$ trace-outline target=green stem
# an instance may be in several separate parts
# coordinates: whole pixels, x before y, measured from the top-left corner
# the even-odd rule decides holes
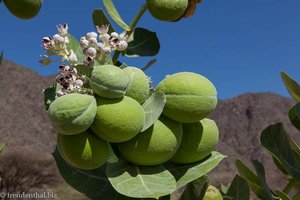
[[[126,33],[126,36],[127,34],[129,38],[130,36],[133,32],[135,27],[147,9],[147,5],[145,3],[141,8],[136,16],[132,22],[131,21],[130,28],[131,28],[129,32],[128,30]],[[120,51],[115,51],[112,59],[114,64],[116,63],[120,54]]]
[[[288,194],[290,192],[297,182],[293,179],[289,179],[289,180],[286,186],[283,190],[284,193]]]

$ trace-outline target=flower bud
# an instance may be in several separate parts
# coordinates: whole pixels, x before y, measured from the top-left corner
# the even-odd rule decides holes
[[[86,39],[89,40],[91,38],[97,38],[97,33],[94,32],[90,32],[86,34]]]
[[[57,34],[56,33],[53,37],[53,39],[55,43],[55,44],[60,45],[64,44],[65,40],[64,37],[61,36]]]
[[[69,63],[72,65],[74,65],[78,63],[78,59],[76,55],[73,51],[72,49],[70,52],[70,54],[68,58]]]
[[[64,25],[60,24],[57,26],[58,32],[58,34],[63,37],[66,37],[68,34],[68,25],[66,24],[62,24]]]
[[[80,42],[80,46],[83,48],[88,48],[89,46],[89,42],[85,37],[81,37]]]

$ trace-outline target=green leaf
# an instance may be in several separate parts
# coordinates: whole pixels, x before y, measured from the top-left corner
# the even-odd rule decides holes
[[[294,178],[299,181],[300,181],[300,162],[297,158],[297,156],[290,146],[290,140],[284,129],[282,123],[276,123],[278,124],[271,125],[265,129],[262,133],[260,137],[260,141],[263,147],[265,148],[275,157],[281,162],[287,172]]]
[[[160,92],[155,92],[144,102],[142,106],[145,112],[145,123],[143,128],[141,132],[145,131],[147,129],[153,125],[155,121],[159,118],[164,108],[166,101],[166,95],[162,92],[158,91]]]
[[[205,195],[207,189],[210,182],[210,180],[207,176],[203,176],[187,184],[187,185],[182,195],[179,200],[202,200]]]
[[[115,200],[131,200],[133,199],[124,196],[116,192],[112,187],[109,182],[105,173],[105,165],[99,168],[94,170],[82,170],[72,167],[67,163],[63,159],[60,154],[57,147],[53,154],[58,168],[61,175],[68,184],[79,192],[83,193],[91,199],[94,200],[106,199]]]
[[[185,165],[181,165],[173,163],[168,163],[166,167],[173,175],[176,178],[177,182],[177,189],[181,188],[187,184],[205,175],[215,168],[226,156],[223,155],[218,152],[214,151],[213,151],[209,157],[204,160],[191,164]]]
[[[93,20],[93,22],[96,29],[97,26],[101,27],[103,25],[109,25],[109,29],[108,33],[115,32],[115,31],[105,14],[102,9],[95,9],[93,12],[92,16]]]
[[[152,56],[156,55],[159,51],[160,49],[160,45],[159,40],[155,32],[152,32],[146,29],[142,28],[136,28],[134,31],[133,35],[130,39],[128,43],[127,51],[126,52],[126,56],[132,57],[141,56]]]
[[[89,67],[91,66],[82,65],[78,65],[74,67],[78,70],[77,71],[78,75],[82,76],[83,75],[89,77],[90,77],[92,72],[93,68]]]
[[[43,91],[44,95],[44,102],[45,108],[47,111],[50,105],[56,98],[56,92],[61,89],[61,86],[59,84],[55,84],[51,86]]]
[[[300,85],[287,74],[286,73],[282,71],[281,74],[281,76],[287,89],[290,94],[296,101],[300,102]]]
[[[299,147],[293,139],[289,137],[289,143],[291,147],[291,148],[296,155],[299,161],[300,159],[300,148]]]
[[[0,58],[0,66],[2,64],[3,60],[3,51],[1,51]]]
[[[280,161],[280,159],[279,161],[276,157],[272,156],[272,159],[275,164],[280,171],[285,175],[288,175],[288,173],[285,169],[283,165]]]
[[[297,103],[296,105],[291,108],[288,114],[290,120],[293,125],[299,130],[300,130],[300,103]]]
[[[0,143],[0,154],[2,152],[6,144],[4,143]]]
[[[127,25],[122,19],[114,5],[112,1],[113,0],[103,0],[103,3],[108,13],[111,17],[118,25],[124,29],[124,30],[129,31],[131,30],[130,26]]]
[[[249,186],[254,193],[260,198],[262,198],[264,197],[264,193],[263,188],[261,184],[257,175],[246,165],[240,160],[236,160],[236,166],[239,172],[240,176],[246,180],[248,182]]]
[[[168,170],[161,166],[156,166],[146,167],[134,165],[125,160],[120,160],[119,162],[113,163],[109,163],[107,166],[107,176],[111,184],[117,192],[126,196],[137,198],[154,198],[158,199],[159,197],[164,196],[170,194],[176,190],[176,180]]]
[[[288,195],[281,191],[277,190],[275,190],[276,195],[279,197],[280,197],[281,200],[294,200],[288,196]]]
[[[264,167],[259,161],[255,160],[253,160],[252,163],[255,168],[256,172],[257,175],[261,185],[262,185],[262,186],[264,190],[264,200],[274,200],[273,195],[272,197],[272,192],[266,182],[265,176],[265,172]]]
[[[241,176],[236,175],[230,185],[230,186],[227,191],[226,196],[232,197],[231,198],[231,199],[236,200],[249,200],[250,198],[250,190],[247,181],[240,177]]]
[[[74,54],[77,56],[78,62],[79,64],[83,64],[83,62],[86,58],[86,57],[83,53],[83,51],[81,47],[80,48],[80,44],[74,36],[70,34],[68,34],[69,44],[67,45],[67,49],[69,50],[73,50]]]
[[[220,191],[224,194],[226,194],[230,186],[230,184],[227,186],[226,186],[222,184],[221,185]]]

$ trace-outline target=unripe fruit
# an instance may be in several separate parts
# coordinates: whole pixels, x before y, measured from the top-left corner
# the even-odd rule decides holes
[[[158,165],[163,163],[167,161],[174,155],[180,144],[182,139],[182,128],[180,123],[176,122],[165,117],[162,117],[154,123],[155,124],[145,131],[140,133],[135,137],[132,140],[119,144],[119,148],[121,153],[126,159],[135,164],[143,166],[149,166]]]
[[[183,15],[186,10],[188,6],[188,0],[147,0],[147,6],[149,11],[153,17],[163,21],[173,21],[178,19]]]
[[[118,98],[123,97],[126,91],[129,81],[129,79],[126,73],[121,69],[120,68],[113,65],[99,65],[101,66],[96,66],[92,72],[90,79],[90,85],[94,92],[98,95],[102,97],[114,99],[112,98]]]
[[[97,109],[97,113],[94,122],[91,127],[95,134],[96,134],[101,138],[107,141],[112,142],[121,142],[129,140],[133,138],[136,134],[140,132],[144,125],[145,118],[144,111],[142,107],[138,102],[133,99],[129,97],[125,96],[124,98],[116,99],[108,99],[97,97],[97,102],[98,106]]]
[[[70,136],[59,134],[57,136],[57,142],[59,150],[62,156],[68,163],[74,167],[81,169],[88,170],[95,169],[99,167],[105,163],[108,157],[109,151],[109,146],[107,142],[101,139],[97,136],[89,129],[79,134]]]
[[[97,108],[96,100],[93,96],[75,93],[71,93],[73,94],[68,94],[60,97],[53,101],[48,110],[48,115],[51,121],[53,126],[58,133],[68,135],[72,135],[80,133],[88,129],[92,123],[95,117]]]
[[[182,124],[183,128],[183,135],[181,144],[175,155],[173,156],[171,160],[176,163],[185,164],[193,163],[201,160],[210,155],[215,148],[218,143],[219,137],[219,132],[216,123],[212,120],[206,118],[198,122],[186,124]]]
[[[125,95],[130,97],[134,99],[140,103],[141,104],[148,98],[149,94],[149,80],[145,74],[141,69],[134,67],[127,67],[123,69],[126,74],[128,75],[129,79],[129,84]]]
[[[168,76],[157,85],[156,91],[160,91],[165,92],[167,101],[164,109],[163,114],[173,120],[185,123],[191,123],[196,122],[204,118],[212,112],[216,106],[217,102],[217,93],[215,88],[213,84],[205,77],[195,73],[189,72],[180,72]]]
[[[30,19],[36,16],[38,13],[41,7],[43,1],[41,0],[4,0],[4,3],[8,10],[15,16],[22,19]]]
[[[204,197],[203,200],[223,200],[223,198],[221,194],[217,188],[211,185],[209,185],[207,189]]]

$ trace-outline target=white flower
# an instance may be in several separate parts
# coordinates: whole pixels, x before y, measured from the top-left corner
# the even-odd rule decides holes
[[[95,32],[90,32],[86,34],[86,39],[89,40],[91,38],[97,38],[97,33]]]
[[[60,45],[64,44],[65,40],[66,39],[58,34],[55,34],[53,37],[53,41],[54,39],[55,44]]]
[[[78,63],[78,59],[76,55],[73,51],[72,49],[70,52],[70,54],[68,58],[69,63],[72,65],[74,65]]]
[[[128,43],[126,41],[123,40],[119,41],[116,45],[116,50],[119,51],[123,51],[128,47]]]

